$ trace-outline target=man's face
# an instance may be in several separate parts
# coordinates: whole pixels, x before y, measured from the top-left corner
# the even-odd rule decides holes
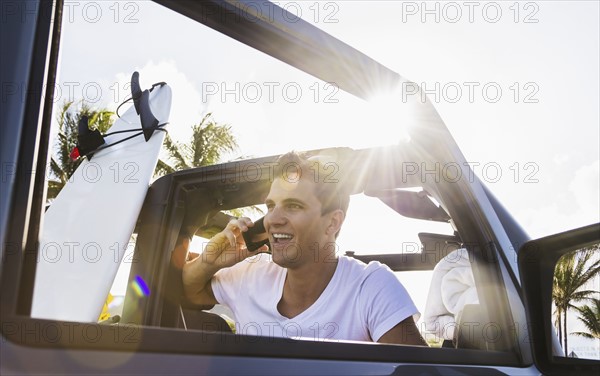
[[[318,261],[318,250],[327,243],[326,229],[328,225],[327,220],[327,215],[321,216],[321,204],[315,194],[314,183],[309,179],[296,179],[294,175],[289,175],[285,178],[276,178],[272,184],[270,191],[265,201],[268,211],[264,220],[265,228],[269,236],[273,261],[283,267],[292,268]]]

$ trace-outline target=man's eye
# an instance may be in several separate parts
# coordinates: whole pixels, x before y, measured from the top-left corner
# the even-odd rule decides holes
[[[293,203],[289,204],[286,206],[290,209],[300,209],[302,208],[301,205]]]

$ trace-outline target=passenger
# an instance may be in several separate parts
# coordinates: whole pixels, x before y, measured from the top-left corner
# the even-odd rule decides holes
[[[223,304],[231,308],[236,318],[238,333],[256,335],[299,338],[366,341],[427,346],[416,326],[413,318],[418,312],[408,293],[389,268],[377,262],[366,263],[344,256],[337,256],[335,240],[343,224],[350,196],[338,189],[339,184],[316,179],[314,163],[298,153],[291,152],[280,158],[269,193],[265,201],[268,211],[264,219],[264,224],[271,246],[271,257],[263,254],[253,258],[249,257],[269,250],[266,244],[253,253],[247,250],[242,234],[255,224],[248,218],[235,219],[229,222],[225,229],[209,240],[200,256],[186,263],[183,268],[183,283],[186,297],[193,303],[205,305]],[[392,238],[394,234],[380,234]]]

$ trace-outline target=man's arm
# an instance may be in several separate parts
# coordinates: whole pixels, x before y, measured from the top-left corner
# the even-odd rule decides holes
[[[213,306],[218,303],[214,295],[211,284],[212,277],[214,276],[219,269],[202,262],[203,255],[200,255],[193,260],[187,263],[183,267],[182,277],[185,296],[187,300],[194,304],[208,306]]]
[[[413,345],[420,346],[428,346],[422,337],[411,315],[409,316],[380,337],[378,341],[380,343]]]

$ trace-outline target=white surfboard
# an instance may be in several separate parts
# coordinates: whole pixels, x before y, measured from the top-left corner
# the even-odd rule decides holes
[[[155,131],[148,141],[141,135],[95,153],[90,160],[84,160],[46,212],[40,241],[31,315],[38,318],[86,322],[97,322],[133,231],[157,162],[165,131]],[[154,88],[149,94],[150,109],[160,124],[167,123],[170,111],[172,94],[169,85],[162,85]],[[109,132],[131,129],[141,129],[140,118],[133,105],[113,124]],[[122,133],[105,137],[106,144],[112,144],[130,136],[135,133]]]

